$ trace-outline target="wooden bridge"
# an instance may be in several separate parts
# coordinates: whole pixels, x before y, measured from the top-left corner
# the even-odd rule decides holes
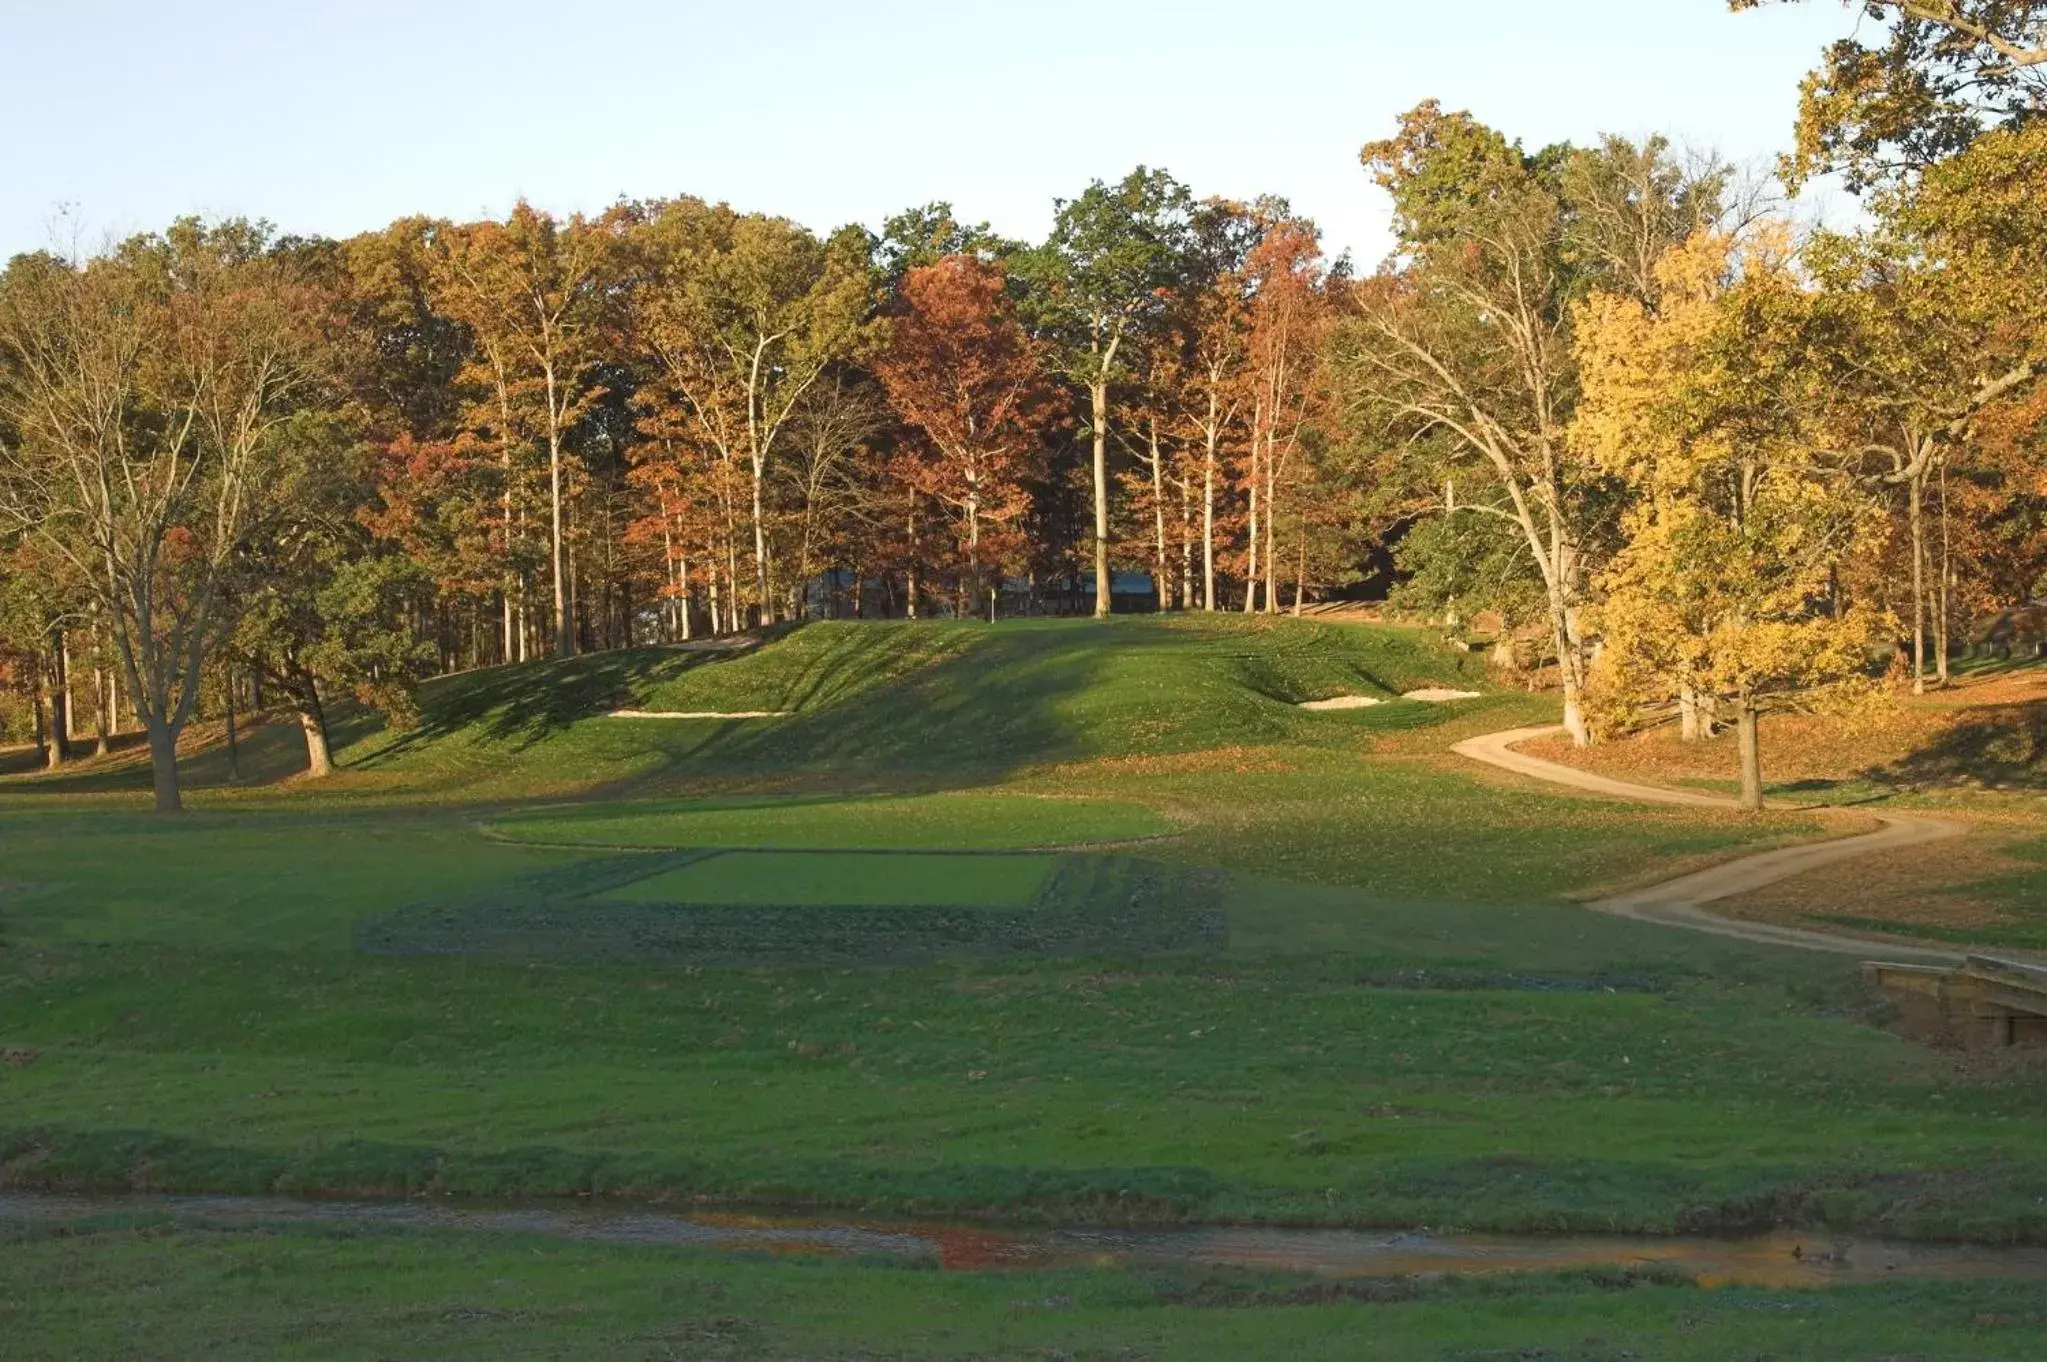
[[[1958,965],[1923,965],[1871,962],[1862,965],[1864,979],[1899,998],[1905,1007],[1907,1024],[1917,1029],[1936,1029],[1961,1036],[1969,1044],[1999,1046],[2047,1042],[2047,967],[1973,955]]]

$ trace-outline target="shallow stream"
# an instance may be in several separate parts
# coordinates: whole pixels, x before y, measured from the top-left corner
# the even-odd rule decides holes
[[[215,1196],[93,1196],[0,1192],[0,1228],[159,1217],[180,1223],[241,1228],[291,1224],[354,1225],[400,1231],[457,1231],[538,1236],[586,1242],[683,1245],[715,1251],[797,1253],[935,1261],[942,1269],[969,1271],[1073,1266],[1198,1265],[1242,1267],[1351,1279],[1608,1268],[1667,1268],[1705,1284],[1787,1288],[1906,1279],[2047,1278],[2047,1248],[1913,1243],[1810,1233],[1781,1233],[1741,1239],[1694,1237],[1436,1234],[1420,1231],[1212,1227],[1157,1229],[1014,1229],[923,1222],[855,1221],[665,1211],[622,1207],[499,1207]]]

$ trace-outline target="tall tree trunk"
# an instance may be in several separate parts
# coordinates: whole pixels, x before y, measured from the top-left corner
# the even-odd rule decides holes
[[[234,685],[232,671],[224,668],[224,681],[223,686],[224,704],[225,735],[228,758],[228,781],[230,785],[238,784],[241,777],[239,761],[239,747],[236,718]]]
[[[1260,464],[1262,445],[1263,411],[1262,406],[1254,412],[1247,483],[1249,488],[1244,611],[1247,615],[1255,611],[1260,576],[1259,563],[1260,531]]]
[[[967,507],[969,528],[969,546],[970,612],[978,614],[982,597],[981,588],[981,567],[979,554],[978,485],[969,494]],[[991,622],[993,617],[993,608],[991,604],[990,611]]]
[[[111,754],[113,729],[116,722],[112,689],[112,675],[109,669],[97,663],[99,647],[95,644],[96,664],[94,668],[95,698],[96,755],[102,757]]]
[[[1148,419],[1148,440],[1155,523],[1154,585],[1156,608],[1163,613],[1170,605],[1170,587],[1167,575],[1167,548],[1162,457],[1159,444],[1156,415]]]
[[[666,584],[664,617],[665,623],[665,641],[671,643],[678,641],[679,632],[676,609],[677,591],[676,558],[673,545],[672,526],[664,515],[663,526],[664,570],[667,580]]]
[[[69,632],[60,630],[57,635],[57,655],[59,663],[59,688],[62,698],[67,746],[75,738],[78,726],[77,709],[73,692],[73,679],[72,660],[69,653]]]
[[[1759,741],[1759,707],[1752,694],[1739,697],[1737,722],[1741,785],[1740,804],[1745,810],[1761,811],[1764,807]]]
[[[912,620],[918,619],[919,599],[918,542],[916,508],[913,491],[907,516],[906,531],[909,554],[905,570],[906,618]]]
[[[320,779],[332,775],[333,769],[327,724],[315,677],[308,671],[301,669],[296,684],[299,696],[299,716],[308,758],[307,778]]]
[[[1305,592],[1306,541],[1305,522],[1300,527],[1297,551],[1297,563],[1296,590],[1293,602],[1292,613],[1296,619],[1302,617]]]
[[[1582,649],[1573,622],[1567,617],[1555,621],[1553,632],[1558,649],[1560,680],[1563,696],[1563,722],[1576,747],[1591,746],[1590,729],[1584,714],[1583,691]]]
[[[1094,532],[1095,618],[1107,618],[1112,612],[1112,586],[1110,577],[1109,534],[1110,524],[1107,453],[1108,387],[1106,360],[1091,386]]]
[[[46,693],[49,717],[45,754],[45,769],[57,770],[71,759],[70,722],[67,679],[65,675],[65,649],[61,630],[53,630],[46,664],[38,669]]]
[[[768,583],[768,547],[765,535],[763,504],[764,460],[757,454],[752,461],[751,511],[755,558],[756,592],[759,602],[759,624],[764,627],[774,622]]]
[[[1202,512],[1203,572],[1203,610],[1213,613],[1218,607],[1216,596],[1215,527],[1216,482],[1216,434],[1212,424],[1206,439],[1204,458]]]
[[[1681,741],[1690,744],[1700,740],[1700,709],[1698,693],[1690,683],[1680,685],[1678,697]]]
[[[1184,461],[1177,482],[1180,514],[1179,527],[1179,581],[1177,599],[1178,608],[1184,611],[1191,608],[1193,597],[1193,547],[1191,479],[1187,476]]]
[[[36,670],[37,680],[30,697],[33,745],[37,753],[47,760],[47,737],[45,689],[41,679],[41,664],[38,658],[33,664]]]
[[[144,715],[151,757],[154,811],[159,814],[175,814],[183,812],[176,749],[176,730],[161,715],[159,711]]]
[[[1950,680],[1949,666],[1951,614],[1952,563],[1947,499],[1945,457],[1939,469],[1940,521],[1940,551],[1936,605],[1936,646],[1935,651],[1939,685],[1945,689]]]
[[[1925,571],[1926,549],[1923,524],[1923,470],[1914,472],[1907,485],[1908,519],[1910,533],[1912,608],[1912,686],[1914,694],[1924,694],[1926,677],[1926,594]]]
[[[556,382],[552,363],[543,366],[549,417],[548,443],[549,451],[554,653],[556,657],[569,657],[575,653],[575,644],[570,622],[564,545],[562,460]]]
[[[1264,553],[1266,578],[1264,609],[1270,615],[1279,610],[1277,588],[1276,539],[1277,508],[1276,447],[1277,407],[1275,403],[1274,419],[1268,428],[1264,475],[1265,479],[1265,536]]]

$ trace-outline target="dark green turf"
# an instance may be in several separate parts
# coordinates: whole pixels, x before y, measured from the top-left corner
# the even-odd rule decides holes
[[[1225,946],[1222,876],[1118,856],[759,852],[709,851],[640,854],[582,861],[372,916],[356,928],[357,949],[379,955],[451,955],[538,960],[614,959],[657,964],[878,964],[1007,954],[1140,956],[1156,952]]]
[[[560,845],[623,848],[738,847],[999,849],[1123,842],[1172,832],[1174,823],[1142,804],[1128,801],[977,792],[938,792],[900,797],[819,795],[624,802],[533,811],[494,820],[491,831],[509,840]]]
[[[1021,908],[1030,906],[1055,862],[1049,856],[797,851],[765,852],[728,851],[605,891],[605,900],[626,903],[810,907]]]

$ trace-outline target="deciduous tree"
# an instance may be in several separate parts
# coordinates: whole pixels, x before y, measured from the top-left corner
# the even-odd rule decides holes
[[[0,524],[29,535],[76,569],[114,641],[128,692],[148,731],[158,811],[181,808],[175,744],[198,701],[202,668],[226,625],[223,586],[251,535],[293,500],[297,471],[278,429],[299,409],[323,399],[323,325],[330,300],[296,273],[289,258],[270,251],[266,230],[238,220],[210,228],[184,220],[162,235],[133,238],[105,257],[74,262],[47,255],[16,258],[0,286],[0,411],[14,438],[0,456]]]
[[[984,538],[992,527],[1008,532],[1023,510],[1019,476],[1028,453],[1035,406],[1043,400],[1038,349],[1019,324],[1001,266],[956,254],[907,272],[901,288],[902,312],[892,319],[889,344],[873,365],[897,413],[922,434],[932,456],[923,463],[919,486],[957,518],[970,602],[977,613],[983,604]]]
[[[1093,553],[1096,617],[1106,617],[1111,611],[1110,395],[1129,357],[1125,348],[1158,323],[1175,288],[1184,281],[1194,200],[1185,188],[1164,171],[1139,167],[1114,186],[1096,181],[1076,199],[1059,201],[1052,235],[1040,249],[1018,258],[1017,269],[1032,288],[1027,300],[1037,331],[1050,345],[1058,363],[1089,396],[1092,443]]]

